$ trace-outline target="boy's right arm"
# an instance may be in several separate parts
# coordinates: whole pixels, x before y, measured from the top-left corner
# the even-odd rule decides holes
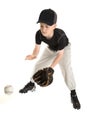
[[[38,55],[40,50],[40,45],[36,44],[35,43],[35,47],[32,54],[31,55],[27,55],[25,59],[26,60],[31,60],[37,58]]]

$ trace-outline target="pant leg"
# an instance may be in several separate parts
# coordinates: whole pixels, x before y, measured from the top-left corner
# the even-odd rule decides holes
[[[76,86],[76,85],[73,73],[71,65],[71,44],[69,44],[66,48],[65,46],[64,53],[64,54],[60,62],[59,63],[63,76],[66,84],[69,89],[70,90],[74,90]]]
[[[35,66],[31,75],[31,81],[33,81],[32,78],[33,74],[39,70],[45,68],[45,67],[49,67],[54,59],[56,57],[57,53],[52,51],[47,47],[46,47],[42,54],[40,58],[35,65]]]

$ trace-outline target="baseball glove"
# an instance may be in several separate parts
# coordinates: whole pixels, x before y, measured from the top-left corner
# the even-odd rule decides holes
[[[33,80],[39,85],[43,87],[45,87],[49,85],[53,82],[53,76],[54,70],[50,67],[46,67],[48,68],[44,68],[42,69],[37,71],[33,76]]]

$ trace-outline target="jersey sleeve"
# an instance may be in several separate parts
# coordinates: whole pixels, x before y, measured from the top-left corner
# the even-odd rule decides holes
[[[66,35],[64,33],[60,38],[58,42],[59,44],[59,50],[61,50],[65,48],[69,43],[69,41]]]
[[[35,39],[35,43],[39,45],[41,44],[41,34],[40,30],[36,32]]]

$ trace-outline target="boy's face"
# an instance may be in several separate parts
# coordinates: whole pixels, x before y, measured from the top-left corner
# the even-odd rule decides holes
[[[44,23],[40,23],[40,28],[42,35],[46,37],[47,38],[51,38],[52,37],[54,33],[54,29],[56,28],[56,24],[54,24],[51,26],[48,25]]]

